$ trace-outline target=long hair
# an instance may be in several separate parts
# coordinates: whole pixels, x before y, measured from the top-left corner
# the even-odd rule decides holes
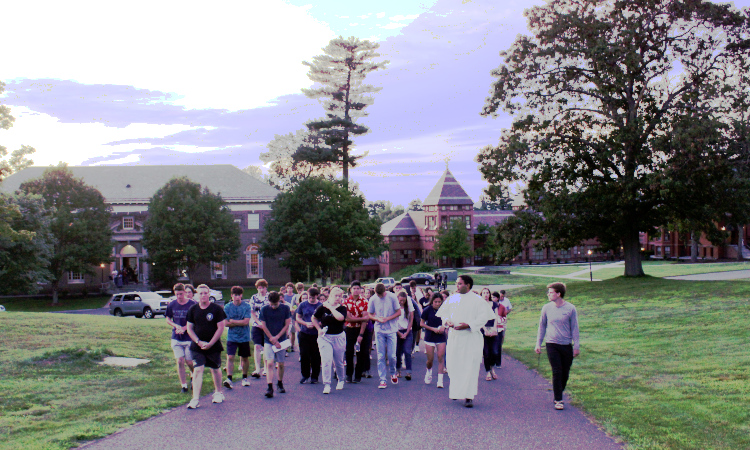
[[[398,299],[404,298],[405,300],[403,313],[405,318],[408,318],[408,310],[409,310],[408,306],[408,302],[410,301],[405,291],[402,291],[398,293]]]

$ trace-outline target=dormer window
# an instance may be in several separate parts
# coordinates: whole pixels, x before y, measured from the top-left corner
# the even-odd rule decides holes
[[[133,230],[134,228],[134,218],[132,217],[123,217],[123,220],[122,225],[124,230]]]

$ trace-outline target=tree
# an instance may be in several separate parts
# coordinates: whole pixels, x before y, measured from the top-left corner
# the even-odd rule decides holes
[[[359,265],[363,258],[377,255],[386,249],[380,230],[380,221],[369,216],[362,197],[355,195],[340,182],[333,182],[319,178],[313,177],[303,180],[290,191],[279,193],[272,205],[270,219],[265,222],[264,235],[260,250],[264,256],[273,257],[286,254],[280,264],[290,269],[293,274],[325,274],[336,268],[349,268]]]
[[[177,279],[178,271],[185,269],[191,281],[199,265],[209,266],[211,262],[226,263],[235,260],[239,256],[240,240],[240,232],[232,214],[221,197],[184,177],[174,178],[156,192],[149,202],[148,216],[144,224],[143,244],[148,250],[148,262],[153,263],[153,276],[158,282],[170,284]]]
[[[0,294],[35,293],[40,289],[38,283],[48,282],[50,275],[48,268],[53,250],[54,239],[51,233],[51,212],[45,208],[43,197],[36,195],[28,195],[20,192],[13,195],[0,194]]]
[[[1,145],[0,146],[0,173],[0,183],[6,176],[23,169],[34,163],[27,156],[35,152],[35,148],[24,145],[19,149],[12,151],[9,159],[4,159],[8,154],[7,148]],[[0,104],[0,129],[8,129],[12,126],[15,119],[10,113],[10,108],[4,105]],[[0,81],[0,96],[5,91],[5,83]]]
[[[309,122],[307,126],[310,132],[323,136],[326,146],[302,147],[294,154],[295,161],[307,161],[314,164],[333,164],[342,166],[344,186],[348,184],[349,166],[354,167],[360,156],[351,155],[352,136],[361,135],[369,131],[367,127],[356,123],[356,119],[366,116],[365,108],[374,103],[374,99],[368,95],[377,92],[383,88],[363,84],[367,74],[385,67],[389,61],[375,62],[371,61],[380,55],[374,51],[379,48],[379,44],[353,37],[345,39],[341,36],[331,40],[323,50],[324,54],[313,57],[313,62],[302,62],[309,67],[308,77],[320,87],[301,90],[307,97],[321,99],[327,118]]]
[[[489,211],[508,210],[512,210],[512,201],[506,192],[500,191],[495,199],[486,192],[481,195],[478,203],[474,205],[477,210]]]
[[[435,254],[438,258],[447,257],[451,263],[451,267],[455,267],[457,261],[472,256],[472,247],[469,242],[469,234],[466,228],[463,220],[452,220],[447,228],[440,228],[434,247]]]
[[[519,36],[509,50],[501,53],[505,63],[491,73],[496,78],[482,114],[494,116],[501,110],[513,115],[512,127],[502,131],[499,146],[483,148],[477,158],[483,175],[492,185],[519,180],[525,182],[525,203],[544,217],[544,228],[537,235],[562,248],[596,236],[604,250],[624,248],[626,276],[643,276],[640,254],[639,231],[652,232],[656,227],[667,225],[670,219],[664,190],[665,170],[685,154],[684,149],[672,147],[667,153],[658,140],[696,126],[705,118],[722,121],[726,113],[722,105],[732,87],[731,74],[748,73],[750,61],[749,19],[729,6],[702,1],[650,0],[554,0],[526,11],[532,36]],[[747,162],[728,159],[723,153],[707,159],[720,173]],[[703,220],[714,223],[728,213],[718,204]],[[673,186],[671,197],[687,191],[680,186]],[[690,210],[695,205],[680,205]]]
[[[404,207],[400,205],[393,205],[392,202],[384,200],[379,200],[371,202],[367,202],[366,206],[371,217],[377,217],[383,224],[394,218],[399,216],[405,212]]]
[[[265,164],[271,163],[269,176],[265,180],[271,185],[282,191],[287,192],[304,179],[312,176],[321,177],[331,180],[335,179],[336,166],[333,162],[323,161],[312,162],[305,160],[298,160],[294,158],[295,153],[300,150],[307,152],[316,152],[318,148],[327,147],[324,141],[324,137],[318,133],[303,129],[297,131],[293,134],[275,135],[274,139],[267,145],[268,151],[260,154],[260,158]]]
[[[479,241],[484,245],[476,249],[476,253],[482,256],[491,258],[494,264],[500,264],[511,261],[517,257],[534,237],[536,231],[541,228],[541,217],[533,212],[521,210],[503,221],[494,225],[480,224],[477,228]]]
[[[50,279],[53,296],[53,304],[57,304],[59,285],[68,272],[94,274],[92,267],[110,260],[112,248],[112,233],[109,226],[111,211],[100,192],[95,188],[85,184],[83,180],[75,177],[64,164],[46,170],[41,178],[22,183],[19,190],[26,194],[35,194],[44,199],[44,207],[53,213],[50,223],[50,228],[54,244],[49,264]]]
[[[422,203],[420,199],[414,199],[408,204],[408,208],[406,208],[410,211],[421,211],[423,210]]]

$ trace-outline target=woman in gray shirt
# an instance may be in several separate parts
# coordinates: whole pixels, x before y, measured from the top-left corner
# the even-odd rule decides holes
[[[580,347],[578,321],[576,307],[564,300],[566,286],[560,282],[547,285],[549,302],[542,308],[535,350],[537,354],[541,354],[541,345],[546,336],[546,344],[547,354],[552,370],[553,378],[554,406],[555,410],[564,410],[563,393],[566,386],[573,358],[579,355]]]

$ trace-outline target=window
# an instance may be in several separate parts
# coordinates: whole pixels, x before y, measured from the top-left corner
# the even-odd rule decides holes
[[[226,264],[223,263],[211,262],[210,267],[211,265],[211,279],[227,279]]]
[[[234,223],[241,224],[241,219],[234,219]]]
[[[446,207],[443,205],[441,205],[440,208],[440,210],[445,211]]]
[[[68,272],[68,283],[71,284],[80,284],[84,283],[84,278],[83,273],[78,272],[74,272],[70,271],[72,272]]]
[[[248,214],[248,229],[260,229],[259,218],[259,214]]]
[[[471,229],[471,216],[469,215],[464,216],[464,217],[466,224],[466,229]]]
[[[544,249],[537,249],[535,248],[533,252],[533,254],[532,258],[536,260],[539,260],[544,259]]]
[[[246,264],[247,278],[262,278],[262,257],[259,252],[259,246],[256,244],[250,244],[246,249]]]
[[[123,217],[122,227],[126,230],[130,230],[134,229],[134,218],[132,217]]]

